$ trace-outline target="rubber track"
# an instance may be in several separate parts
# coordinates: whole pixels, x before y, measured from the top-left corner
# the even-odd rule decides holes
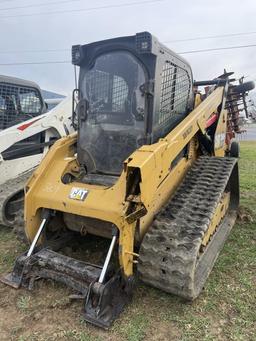
[[[138,269],[140,278],[146,283],[163,290],[191,300],[198,296],[235,221],[236,215],[235,211],[231,211],[225,216],[203,252],[200,250],[202,239],[209,226],[218,203],[226,187],[232,171],[237,161],[233,158],[204,157],[199,158],[188,172],[184,180],[169,203],[160,211],[149,230],[146,234],[141,245]]]
[[[14,220],[10,221],[6,219],[4,211],[5,211],[5,207],[9,200],[17,193],[23,190],[25,186],[27,181],[33,172],[34,171],[30,171],[25,173],[14,179],[10,179],[0,186],[0,225],[8,226],[13,228],[16,234],[22,239],[24,239],[24,214],[23,207],[19,209],[15,215]]]

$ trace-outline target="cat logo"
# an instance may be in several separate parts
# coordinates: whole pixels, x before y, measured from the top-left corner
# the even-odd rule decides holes
[[[80,188],[74,187],[73,187],[70,192],[69,197],[71,199],[82,201],[84,201],[87,196],[89,192],[88,190]]]

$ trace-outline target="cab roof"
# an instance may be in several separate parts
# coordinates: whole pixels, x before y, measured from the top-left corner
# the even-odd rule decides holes
[[[6,83],[14,85],[29,87],[32,87],[38,89],[40,92],[41,94],[41,90],[38,84],[34,82],[27,80],[14,77],[10,76],[0,75],[0,83]]]

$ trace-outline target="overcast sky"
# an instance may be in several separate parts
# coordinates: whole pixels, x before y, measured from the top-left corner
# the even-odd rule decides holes
[[[1,41],[0,58],[0,63],[70,60],[70,49],[73,44],[83,44],[95,41],[114,37],[134,34],[141,31],[148,31],[155,35],[162,42],[178,39],[256,31],[256,0],[215,0],[211,2],[206,0],[166,0],[146,3],[138,4],[144,0],[95,0],[91,1],[75,0],[0,0]],[[182,55],[188,60],[192,67],[194,78],[198,80],[214,78],[222,73],[224,68],[230,71],[235,71],[237,77],[250,75],[247,79],[256,79],[256,47]],[[74,79],[73,66],[69,64],[53,64],[49,65],[0,66],[0,74],[15,76],[36,81],[42,88],[66,94],[74,88]],[[168,43],[167,46],[177,52],[219,47],[256,44],[256,34],[204,40],[200,40]],[[122,4],[130,6],[85,11],[84,9]],[[23,53],[21,51],[51,50],[49,49],[67,49],[67,51],[33,53],[29,52]],[[35,5],[23,9],[1,10],[5,8],[28,6]],[[48,14],[48,13],[62,11],[63,13]],[[37,13],[41,15],[29,15]]]

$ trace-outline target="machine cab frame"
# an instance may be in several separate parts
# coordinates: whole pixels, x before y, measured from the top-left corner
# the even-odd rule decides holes
[[[192,108],[193,104],[192,81],[192,75],[190,67],[185,60],[161,44],[149,32],[143,32],[133,36],[107,40],[81,46],[76,44],[72,49],[72,61],[74,65],[80,66],[79,81],[79,87],[80,101],[77,108],[78,122],[78,161],[85,166],[88,173],[94,173],[118,176],[121,172],[126,158],[143,145],[155,143],[182,120]]]

